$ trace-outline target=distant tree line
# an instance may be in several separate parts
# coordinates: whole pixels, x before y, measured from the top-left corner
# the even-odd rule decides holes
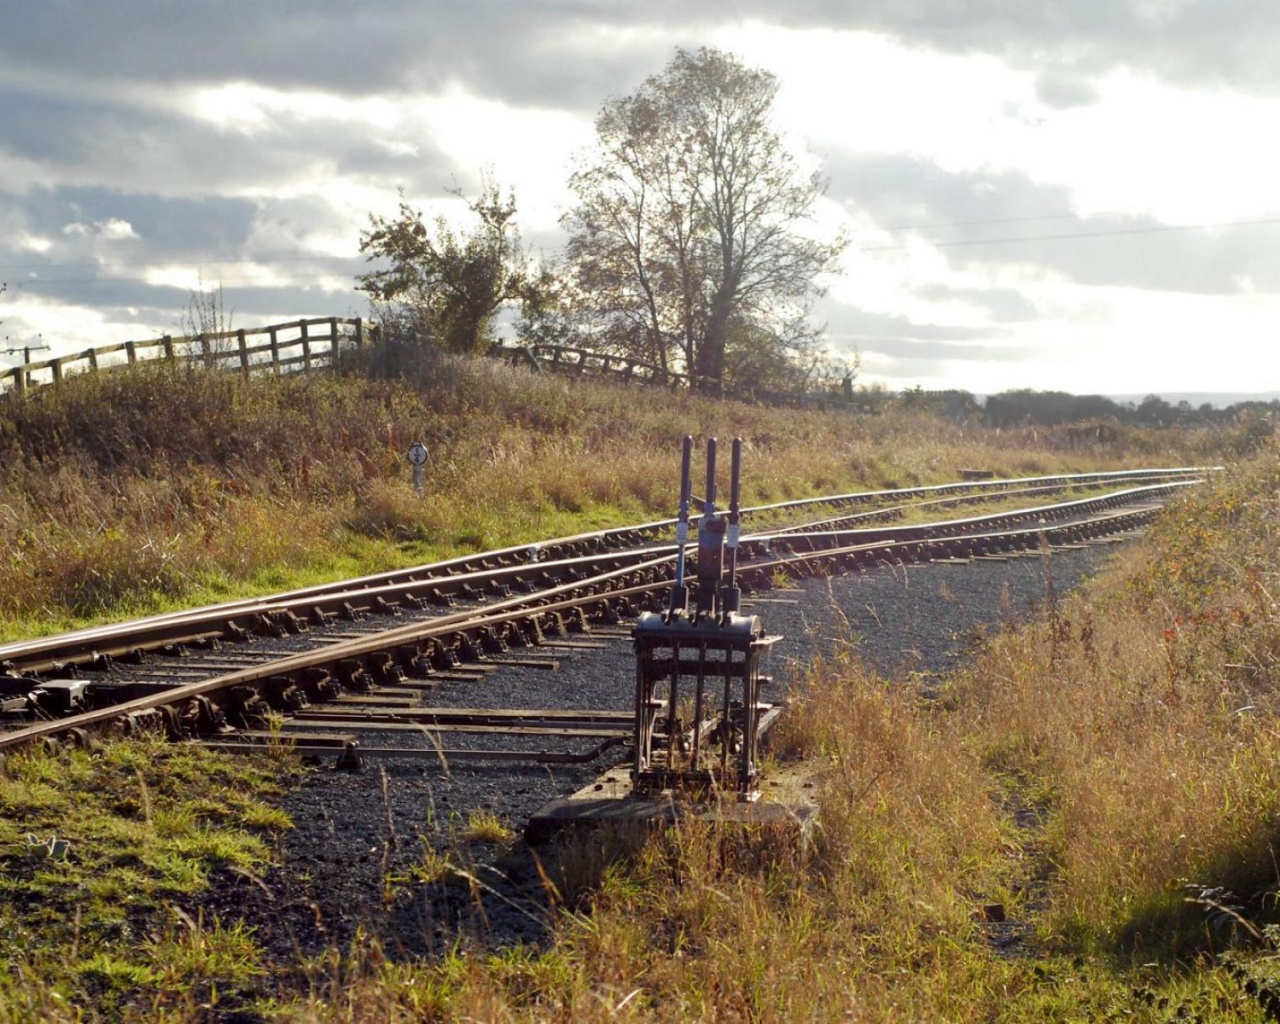
[[[969,420],[993,427],[1046,426],[1083,423],[1116,424],[1156,427],[1173,426],[1200,426],[1235,422],[1244,416],[1280,419],[1280,401],[1242,401],[1220,409],[1207,402],[1195,407],[1186,401],[1171,403],[1156,395],[1149,395],[1140,402],[1122,402],[1100,395],[1076,395],[1060,391],[1012,390],[988,396],[984,402],[969,392],[961,390],[928,391],[913,387],[895,395],[886,391],[862,391],[858,400],[877,408],[893,401],[959,422]]]

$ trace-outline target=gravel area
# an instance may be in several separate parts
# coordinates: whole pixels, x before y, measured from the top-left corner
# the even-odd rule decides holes
[[[467,838],[467,825],[477,811],[490,811],[518,833],[527,817],[550,799],[574,791],[603,772],[607,760],[576,766],[456,762],[446,772],[438,761],[384,758],[354,772],[319,767],[283,801],[297,828],[283,841],[283,865],[261,880],[229,875],[217,882],[204,907],[224,920],[244,918],[282,967],[336,944],[345,949],[360,928],[395,954],[430,955],[462,939],[489,947],[538,942],[545,934],[548,902],[533,859],[520,841],[503,843]],[[1053,591],[1061,594],[1098,570],[1116,548],[1109,543],[1053,552],[1053,555],[891,568],[829,580],[811,580],[744,600],[744,612],[760,615],[768,632],[785,635],[768,655],[763,671],[773,675],[764,699],[781,699],[799,671],[818,651],[849,642],[883,673],[925,685],[963,660],[983,631],[1042,606]],[[557,670],[502,667],[475,682],[449,682],[426,697],[437,706],[628,709],[633,701],[634,661],[625,626],[580,638],[611,640],[604,649],[541,649],[559,661]],[[362,736],[365,746],[425,745],[424,736],[413,734]],[[542,737],[532,748],[565,749],[566,741]],[[448,746],[478,745],[486,740],[458,736]],[[514,747],[518,739],[504,736],[498,745]],[[595,741],[577,741],[580,751]]]

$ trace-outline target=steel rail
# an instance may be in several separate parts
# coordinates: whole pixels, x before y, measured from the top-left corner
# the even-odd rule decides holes
[[[166,642],[164,628],[173,626],[170,638],[182,635],[183,623],[231,621],[318,602],[333,605],[377,594],[387,587],[440,587],[448,580],[463,576],[478,577],[501,568],[552,564],[578,557],[598,556],[626,544],[636,544],[673,530],[679,520],[672,518],[557,538],[539,543],[517,545],[442,561],[274,594],[216,604],[119,623],[90,627],[52,637],[0,644],[0,667],[31,652],[56,650],[59,642],[69,649],[93,652],[95,646],[152,628],[159,644]],[[749,518],[810,508],[835,507],[912,498],[939,500],[941,496],[972,497],[1031,487],[1047,489],[1104,485],[1126,481],[1196,477],[1221,467],[1173,467],[975,481],[851,493],[773,503],[741,509],[741,515]],[[776,532],[796,532],[804,527],[788,527]],[[690,523],[696,526],[699,516],[690,516]]]
[[[539,593],[505,599],[480,610],[467,610],[406,625],[371,636],[346,640],[319,650],[289,655],[273,662],[179,686],[68,718],[43,722],[0,736],[0,752],[73,730],[93,728],[111,721],[279,676],[287,677],[311,669],[416,645],[431,640],[528,619],[531,615],[546,616],[581,608],[599,607],[611,601],[653,598],[671,586],[671,552],[638,565],[606,572],[592,579],[561,584]],[[796,570],[811,576],[814,566],[835,563],[846,569],[878,562],[900,563],[965,552],[983,554],[1004,549],[1026,550],[1059,541],[1075,542],[1093,532],[1126,530],[1149,522],[1159,509],[1150,506],[1135,512],[1113,512],[1063,524],[1040,523],[1026,529],[979,532],[980,519],[962,520],[969,528],[930,538],[922,527],[899,528],[896,536],[873,539],[864,531],[832,531],[824,534],[827,546],[742,565],[743,582],[754,590],[777,569]],[[635,582],[637,570],[654,570],[649,579]],[[1096,498],[1064,505],[1077,507],[1098,502]],[[1148,496],[1151,488],[1139,488],[1127,493]],[[590,586],[599,590],[593,593],[582,593]]]
[[[242,613],[228,617],[219,609],[200,609],[159,622],[148,620],[119,624],[87,636],[79,632],[0,647],[0,657],[10,673],[35,675],[65,669],[67,665],[93,663],[104,657],[119,658],[143,651],[239,632],[276,631],[302,631],[304,622],[396,610],[402,603],[421,605],[426,594],[442,600],[535,584],[530,575],[540,575],[543,581],[561,579],[579,585],[584,576],[599,577],[602,562],[619,571],[646,571],[656,559],[675,557],[680,550],[675,544],[540,563],[528,563],[473,573],[386,584],[378,589],[338,590],[322,599],[296,598],[258,607],[252,620]],[[797,548],[851,543],[849,538],[830,539],[826,534],[854,532],[865,540],[906,540],[1034,519],[1061,518],[1148,497],[1161,497],[1197,482],[1193,480],[1149,485],[1051,505],[1030,506],[948,521],[839,530],[785,528],[777,532],[749,535],[742,540],[742,553],[749,558],[766,556],[772,547]],[[817,524],[820,528],[859,518],[851,517]]]

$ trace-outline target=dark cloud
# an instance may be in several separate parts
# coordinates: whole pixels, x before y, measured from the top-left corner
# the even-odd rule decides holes
[[[1032,321],[1039,318],[1040,313],[1036,306],[1021,292],[1012,289],[995,287],[988,289],[966,288],[955,288],[939,283],[932,283],[913,289],[915,294],[928,301],[964,304],[982,309],[993,322],[999,324],[1010,324]]]
[[[1072,194],[1063,186],[1039,184],[1018,171],[947,171],[924,158],[899,155],[842,155],[828,163],[832,197],[850,209],[870,215],[892,239],[856,246],[866,253],[893,253],[919,237],[935,245],[953,266],[964,269],[1018,265],[1049,271],[1077,283],[1208,294],[1280,291],[1280,220],[1203,227],[1169,224],[1150,217],[1113,214],[1085,217],[1071,213]]]
[[[368,268],[359,256],[338,259],[308,252],[310,236],[342,222],[321,198],[250,199],[214,196],[195,198],[142,195],[101,188],[36,189],[24,197],[0,192],[0,278],[10,282],[10,301],[21,301],[27,296],[48,302],[94,309],[113,322],[146,325],[148,334],[174,329],[191,296],[191,289],[146,282],[147,274],[164,267],[182,268],[210,288],[223,287],[225,304],[249,315],[311,316],[318,310],[344,315],[367,308],[363,297],[354,291],[354,276]],[[283,283],[263,284],[261,268],[270,270]],[[48,243],[42,251],[29,247],[31,238]]]
[[[39,68],[102,83],[143,81],[165,86],[245,80],[285,89],[313,89],[355,96],[406,89],[432,93],[455,81],[480,94],[502,97],[513,103],[593,108],[610,93],[631,91],[641,74],[658,68],[670,54],[668,44],[639,39],[625,49],[593,46],[592,33],[603,28],[663,23],[641,8],[577,0],[533,4],[519,0],[494,0],[464,4],[446,0],[376,0],[358,5],[347,0],[312,0],[305,5],[236,0],[205,4],[176,4],[168,0],[118,0],[108,5],[82,0],[43,0],[6,19],[0,42],[0,61],[16,68]],[[681,10],[678,23],[689,23],[688,10]]]
[[[1023,347],[1002,342],[1003,330],[996,328],[917,322],[905,316],[874,313],[844,305],[833,305],[821,311],[827,318],[828,337],[840,348],[854,348],[865,354],[873,353],[896,358],[973,361],[1015,361],[1027,358],[1030,353]]]
[[[589,110],[611,93],[630,91],[641,77],[664,64],[672,37],[696,46],[711,24],[750,18],[790,27],[831,27],[887,33],[915,46],[962,54],[989,53],[1044,75],[1046,102],[1060,102],[1087,94],[1089,80],[1118,66],[1144,69],[1170,80],[1231,85],[1273,93],[1280,89],[1280,40],[1271,6],[1252,0],[1193,0],[1166,4],[1127,0],[1033,0],[1023,3],[993,0],[799,0],[781,6],[772,0],[653,0],[643,6],[602,0],[477,0],[464,4],[446,0],[310,0],[306,5],[248,0],[180,4],[167,0],[113,0],[112,4],[72,0],[19,0],[5,16],[0,61],[12,67],[57,68],[96,81],[142,80],[164,85],[192,81],[250,80],[280,86],[365,94],[392,88],[436,89],[448,81],[460,81],[477,91],[522,103],[550,102]],[[595,44],[600,29],[638,29],[626,48]]]
[[[363,309],[363,298],[346,287],[362,261],[311,260],[315,247],[350,229],[351,211],[313,182],[333,180],[433,197],[474,168],[459,168],[420,131],[399,140],[375,125],[270,110],[251,131],[219,127],[165,103],[195,87],[242,83],[342,97],[440,95],[452,86],[518,106],[551,108],[588,116],[609,96],[625,94],[666,64],[676,43],[695,48],[716,26],[751,19],[790,28],[822,27],[877,32],[927,52],[993,55],[1033,74],[1040,104],[1057,109],[1091,105],[1101,76],[1120,68],[1149,72],[1175,84],[1220,86],[1272,95],[1280,90],[1280,42],[1271,8],[1254,0],[1027,0],[797,0],[782,6],[771,0],[652,0],[643,6],[602,0],[407,0],[175,3],[171,0],[11,0],[0,25],[0,167],[14,168],[0,184],[0,277],[46,299],[93,308],[121,323],[171,327],[190,296],[182,289],[144,283],[150,265],[169,261],[203,268],[245,318]],[[1280,291],[1280,225],[1185,231],[1142,216],[1078,218],[1070,189],[1007,169],[951,173],[912,155],[836,155],[827,165],[833,198],[870,217],[887,235],[860,246],[875,250],[928,239],[954,268],[983,271],[1013,266],[1079,283],[1220,294]],[[920,298],[982,309],[994,327],[981,329],[868,314],[826,303],[832,338],[917,374],[956,360],[1008,361],[1027,357],[1005,331],[1040,315],[1026,297],[1008,289],[953,288],[936,283],[917,288]],[[260,287],[243,260],[271,263],[284,287]],[[563,241],[545,233],[528,240],[555,250]],[[286,181],[290,198],[272,197]]]

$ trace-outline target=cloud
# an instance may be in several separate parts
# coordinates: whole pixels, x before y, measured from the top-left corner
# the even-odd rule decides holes
[[[954,304],[980,309],[996,324],[1015,324],[1036,320],[1041,314],[1036,304],[1021,291],[1010,288],[993,287],[989,288],[968,288],[956,287],[939,282],[933,282],[916,287],[913,291],[915,295],[930,302]]]
[[[827,317],[828,332],[833,341],[844,346],[901,357],[963,360],[1006,361],[1024,358],[1029,354],[1022,346],[999,342],[1002,332],[999,328],[919,322],[904,315],[875,313],[845,305],[833,305],[822,310]]]
[[[1168,223],[1146,215],[1116,213],[1087,216],[1072,212],[1075,197],[1062,185],[1037,183],[1019,170],[950,172],[924,157],[893,154],[840,155],[829,161],[833,199],[872,219],[881,233],[877,240],[864,236],[854,243],[864,254],[891,254],[913,244],[933,245],[953,269],[966,270],[1017,266],[1055,275],[1073,283],[1213,294],[1280,292],[1280,217],[1204,226]]]

